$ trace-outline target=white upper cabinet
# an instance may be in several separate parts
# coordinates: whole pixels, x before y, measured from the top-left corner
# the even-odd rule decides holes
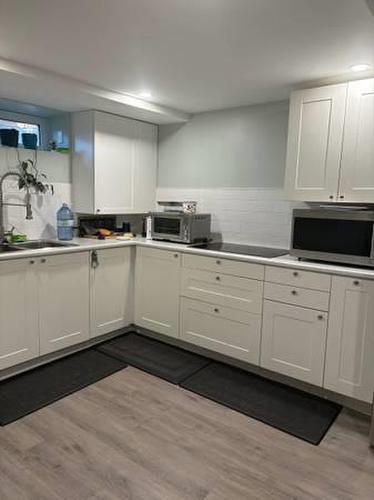
[[[351,82],[348,87],[348,92],[345,129],[343,146],[341,170],[341,179],[339,196],[341,201],[360,202],[374,202],[374,79]]]
[[[374,201],[374,79],[353,82],[293,92],[291,97],[285,186],[289,199],[320,202],[346,202],[369,203]]]
[[[340,162],[344,122],[346,95],[346,85],[342,84],[312,89],[296,91],[291,95],[287,154],[286,185],[287,193],[291,199],[311,201],[331,201],[336,199],[338,188]]]
[[[77,212],[86,213],[108,214],[139,213],[154,209],[155,202],[156,179],[157,169],[157,126],[106,113],[94,111],[85,111],[73,114],[72,124],[73,138],[73,191],[74,207]]]

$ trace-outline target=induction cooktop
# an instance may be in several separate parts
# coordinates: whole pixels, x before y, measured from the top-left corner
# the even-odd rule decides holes
[[[230,243],[220,242],[209,242],[204,244],[192,245],[195,248],[199,248],[214,251],[232,253],[253,256],[268,258],[273,258],[289,254],[288,250],[284,249],[273,248],[247,245]]]

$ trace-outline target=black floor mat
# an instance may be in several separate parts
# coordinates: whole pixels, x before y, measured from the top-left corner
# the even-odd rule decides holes
[[[210,363],[210,360],[201,356],[153,339],[134,333],[129,333],[104,343],[97,347],[97,350],[121,360],[133,366],[157,376],[175,384],[178,384],[194,373]]]
[[[0,383],[0,425],[5,425],[39,409],[114,373],[126,367],[125,363],[101,353],[93,349],[88,349],[16,376]]]
[[[318,445],[341,410],[341,406],[334,403],[250,373],[219,363],[213,362],[208,366],[184,381],[181,386],[191,391],[208,398],[279,429],[313,444]]]

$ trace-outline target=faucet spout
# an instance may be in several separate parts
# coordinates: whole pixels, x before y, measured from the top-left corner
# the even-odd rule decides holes
[[[22,175],[16,171],[8,171],[4,175],[0,177],[0,243],[3,243],[5,239],[4,213],[4,206],[24,206],[26,209],[26,219],[29,220],[33,219],[31,204],[31,197],[30,192],[28,186],[26,186],[26,203],[8,203],[4,202],[3,195],[3,187],[4,181],[7,177],[14,176],[22,179]]]

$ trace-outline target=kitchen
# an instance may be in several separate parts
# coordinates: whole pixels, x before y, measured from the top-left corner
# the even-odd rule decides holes
[[[0,0],[0,415],[0,497],[5,499],[80,498],[190,499],[307,498],[371,498],[374,487],[374,425],[371,421],[374,386],[374,8],[372,0],[245,0],[202,2],[83,0],[76,2]]]

